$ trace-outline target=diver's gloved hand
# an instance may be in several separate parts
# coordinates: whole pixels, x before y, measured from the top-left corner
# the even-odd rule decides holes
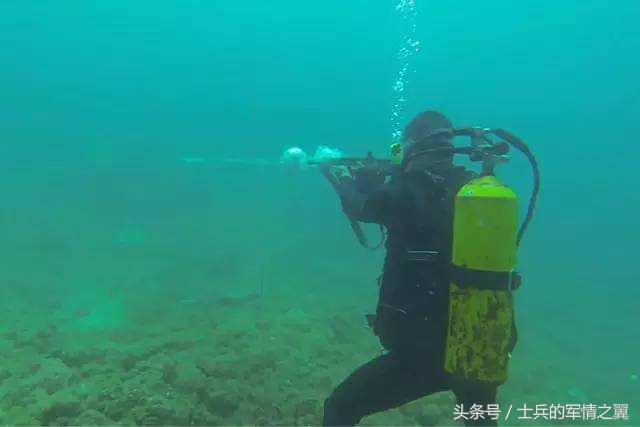
[[[340,197],[351,194],[357,190],[356,182],[350,174],[350,172],[347,168],[323,165],[320,168],[322,174],[332,185]]]
[[[353,219],[359,217],[362,211],[366,201],[367,195],[359,190],[356,180],[350,177],[343,177],[340,181],[338,192],[341,202],[343,211],[348,217]]]
[[[340,198],[343,210],[346,215],[351,218],[357,217],[361,211],[367,197],[359,189],[355,179],[350,175],[349,171],[342,169],[325,165],[320,168],[322,173],[332,185]]]
[[[385,183],[386,175],[384,171],[375,165],[356,168],[346,166],[322,165],[321,168],[322,173],[330,180],[334,179],[339,186],[344,186],[348,187],[355,185],[358,191],[366,194],[370,193],[379,188]]]

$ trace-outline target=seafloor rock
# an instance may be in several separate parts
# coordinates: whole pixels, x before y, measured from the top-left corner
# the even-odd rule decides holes
[[[225,421],[220,417],[214,414],[212,414],[205,408],[203,404],[197,403],[192,407],[190,417],[191,417],[190,424],[197,426],[209,426],[224,425],[228,425],[231,423]]]
[[[280,411],[277,407],[273,407],[269,408],[264,405],[259,405],[255,407],[254,406],[252,414],[253,422],[258,426],[270,426],[279,425],[279,421],[281,417]]]
[[[320,425],[321,421],[320,416],[322,413],[322,404],[320,400],[308,399],[295,403],[293,410],[295,425]]]
[[[306,334],[310,333],[316,330],[314,321],[308,312],[299,307],[295,307],[286,311],[279,319],[279,326],[281,330],[280,332],[284,332],[290,335],[294,335],[298,338],[302,338]]]
[[[91,426],[100,426],[115,425],[114,421],[110,419],[102,413],[93,409],[89,409],[81,413],[73,422],[74,425]]]
[[[207,387],[207,379],[203,372],[191,362],[181,362],[183,363],[178,363],[175,369],[175,379],[171,384],[178,390],[188,393],[197,393],[203,390]]]
[[[221,391],[203,390],[199,395],[200,400],[205,406],[209,412],[222,418],[226,418],[230,417],[235,413],[239,406],[238,400],[233,400],[229,398],[228,393]]]
[[[1,401],[2,405],[9,408],[17,408],[28,407],[36,402],[32,395],[32,390],[30,386],[16,387],[14,381],[11,385],[4,387],[3,394]]]
[[[81,413],[83,409],[82,404],[79,400],[66,391],[61,391],[51,396],[51,397],[48,401],[44,403],[43,408],[39,416],[40,424],[45,425],[68,425],[75,424],[74,418]]]
[[[56,342],[57,334],[57,330],[56,326],[52,325],[48,325],[38,330],[32,338],[29,344],[33,346],[38,352],[43,354],[51,351],[54,346]]]
[[[7,409],[6,412],[0,409],[0,425],[6,426],[7,425],[34,426],[40,424],[40,422],[32,412],[29,408],[25,408],[20,406],[12,406]]]
[[[135,370],[130,373],[134,376],[139,376],[143,373],[152,372],[158,372],[166,383],[168,379],[172,380],[175,374],[176,363],[174,359],[165,353],[158,353],[137,364]]]
[[[197,363],[197,367],[208,377],[211,377],[217,379],[228,379],[235,378],[237,375],[240,367],[236,358],[230,355],[222,355],[215,358],[200,358]]]
[[[144,405],[138,405],[130,412],[136,424],[143,425],[179,425],[183,426],[192,424],[191,405],[185,399],[176,400],[168,396],[155,395],[148,399]]]
[[[166,360],[168,357],[162,350],[162,344],[155,339],[152,339],[148,337],[139,337],[141,342],[134,345],[121,346],[118,350],[110,352],[110,356],[113,360],[123,371],[128,372],[135,369],[148,369],[149,365],[148,361],[155,356],[158,355]],[[142,367],[146,364],[146,368]]]
[[[349,317],[343,314],[337,314],[330,317],[328,322],[330,333],[331,338],[334,343],[339,344],[345,344],[349,343],[353,341],[354,333],[354,324]]]
[[[247,355],[246,363],[244,363],[246,373],[245,377],[253,377],[261,375],[266,371],[270,373],[276,370],[278,362],[282,356],[278,354],[275,350],[267,350],[261,349],[259,350]]]
[[[73,370],[57,358],[45,358],[39,365],[39,369],[26,376],[25,382],[32,384],[34,388],[38,388],[43,390],[50,395],[75,383],[78,379]]]
[[[162,365],[173,361],[167,357],[156,357],[137,365],[136,369],[128,371],[125,378],[114,376],[110,383],[103,384],[103,388],[97,393],[87,398],[87,407],[103,413],[110,419],[116,422],[131,423],[137,423],[137,421],[130,418],[135,410],[148,407],[151,400],[157,396],[167,396],[171,394],[172,388],[165,380],[165,372]],[[144,413],[137,412],[136,416],[141,419],[152,419],[151,415]],[[120,382],[123,378],[125,382]]]
[[[130,388],[118,387],[109,391],[105,389],[98,396],[93,396],[87,400],[87,406],[92,409],[96,410],[105,414],[109,418],[115,421],[119,421],[134,408],[138,405],[143,403],[145,399],[145,393],[143,389],[131,387]]]
[[[125,372],[127,372],[135,367],[137,363],[143,360],[141,356],[131,352],[127,352],[118,356],[116,360],[118,364]]]
[[[68,366],[74,368],[78,368],[89,363],[104,363],[105,353],[102,349],[96,348],[78,348],[76,349],[71,349],[56,351],[51,354],[60,359]]]
[[[0,383],[7,379],[11,377],[12,374],[11,373],[8,369],[4,367],[0,367]]]
[[[162,377],[165,383],[170,384],[168,385],[173,385],[178,375],[177,367],[177,363],[173,360],[168,360],[170,361],[165,362],[161,365],[162,373]]]

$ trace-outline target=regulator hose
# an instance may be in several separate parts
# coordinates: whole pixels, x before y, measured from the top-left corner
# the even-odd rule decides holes
[[[540,185],[540,174],[537,160],[525,142],[513,134],[503,129],[492,129],[491,132],[492,133],[510,144],[524,154],[530,163],[533,174],[533,186],[531,195],[529,201],[527,212],[518,232],[517,239],[517,245],[519,246],[526,231],[534,215],[538,197]]]

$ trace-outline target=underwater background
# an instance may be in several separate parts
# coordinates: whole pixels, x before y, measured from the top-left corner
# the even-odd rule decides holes
[[[386,156],[395,125],[426,109],[440,109],[457,124],[507,128],[527,141],[540,162],[542,185],[539,207],[518,256],[525,283],[516,295],[520,341],[511,361],[510,378],[498,395],[501,406],[568,403],[629,404],[629,420],[610,421],[610,425],[640,425],[640,295],[638,257],[640,199],[637,182],[640,103],[640,3],[636,0],[575,0],[323,1],[65,1],[1,0],[0,5],[0,187],[2,191],[0,260],[0,425],[73,424],[284,425],[321,423],[323,398],[353,369],[381,353],[378,341],[365,326],[364,314],[374,311],[383,254],[358,247],[332,190],[315,169],[291,175],[278,166],[279,155],[293,145],[312,153],[320,145],[334,146],[353,156]],[[442,393],[363,420],[364,425],[454,425],[451,394]],[[531,175],[527,162],[517,153],[497,174],[516,189],[524,205],[530,192]],[[547,424],[551,421],[510,419],[509,425]],[[372,241],[377,238],[375,227],[366,227]],[[408,39],[415,51],[402,55]],[[602,420],[571,423],[598,425]]]

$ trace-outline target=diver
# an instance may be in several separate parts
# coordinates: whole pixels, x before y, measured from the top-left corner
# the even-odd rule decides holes
[[[340,198],[343,211],[351,220],[378,224],[386,229],[386,255],[383,272],[379,279],[379,296],[375,315],[367,319],[386,352],[361,366],[340,384],[325,401],[323,424],[329,426],[357,424],[365,416],[397,407],[433,393],[451,390],[466,411],[474,404],[484,407],[495,403],[499,384],[458,380],[445,371],[445,354],[450,300],[449,296],[455,197],[459,190],[478,175],[465,167],[455,166],[453,146],[454,128],[449,119],[437,111],[425,111],[414,118],[406,127],[403,134],[403,161],[387,173],[366,173],[354,176],[342,175],[336,178],[329,167],[322,168],[323,174],[331,179]],[[498,425],[487,415],[482,419],[464,421],[468,425]]]

